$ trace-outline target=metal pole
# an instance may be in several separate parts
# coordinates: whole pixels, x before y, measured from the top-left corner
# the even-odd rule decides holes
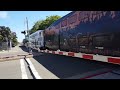
[[[29,31],[28,24],[28,18],[26,17],[27,29],[27,34],[29,35],[28,29]]]
[[[7,49],[9,53],[8,41],[8,38],[6,36],[7,45]]]
[[[28,25],[28,18],[26,17],[27,28],[28,40],[28,44],[29,48],[28,46],[29,52],[30,53],[31,52],[30,41],[29,34],[30,34],[28,30],[29,30]]]

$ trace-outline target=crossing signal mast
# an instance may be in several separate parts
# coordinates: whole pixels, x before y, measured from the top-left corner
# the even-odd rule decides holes
[[[22,31],[21,33],[25,35],[25,38],[28,37],[28,44],[29,52],[31,52],[30,45],[30,41],[29,34],[30,36],[28,25],[28,18],[26,16],[26,21],[25,22],[27,26],[27,30]]]
[[[24,34],[25,36],[28,35],[29,35],[29,31],[28,30],[29,30],[28,26],[28,21],[27,16],[24,24],[26,24],[27,26],[27,30],[25,30],[20,33]]]

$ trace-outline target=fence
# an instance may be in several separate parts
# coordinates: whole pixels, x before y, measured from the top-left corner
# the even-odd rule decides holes
[[[7,50],[8,49],[8,45],[7,42],[0,42],[0,51],[3,50]]]

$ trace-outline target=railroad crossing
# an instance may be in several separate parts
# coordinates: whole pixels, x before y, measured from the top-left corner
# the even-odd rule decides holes
[[[120,66],[118,65],[111,64],[107,63],[89,60],[81,59],[80,58],[64,56],[52,54],[46,53],[43,52],[43,53],[36,51],[38,50],[33,50],[33,51],[30,55],[28,52],[27,48],[20,46],[16,46],[16,47],[9,51],[0,52],[1,57],[0,62],[0,79],[120,79]]]

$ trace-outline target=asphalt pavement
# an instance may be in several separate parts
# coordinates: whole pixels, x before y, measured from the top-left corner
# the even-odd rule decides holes
[[[73,57],[63,56],[58,55],[48,54],[43,53],[42,55],[35,57],[33,57],[35,60],[41,64],[48,70],[59,78],[62,79],[82,79],[86,77],[98,74],[98,75],[103,73],[106,72],[110,72],[116,69],[120,69],[120,66],[118,65],[111,64],[102,62],[95,61],[82,59]],[[120,75],[119,77],[116,77],[120,79]],[[99,77],[98,79],[100,79]]]

